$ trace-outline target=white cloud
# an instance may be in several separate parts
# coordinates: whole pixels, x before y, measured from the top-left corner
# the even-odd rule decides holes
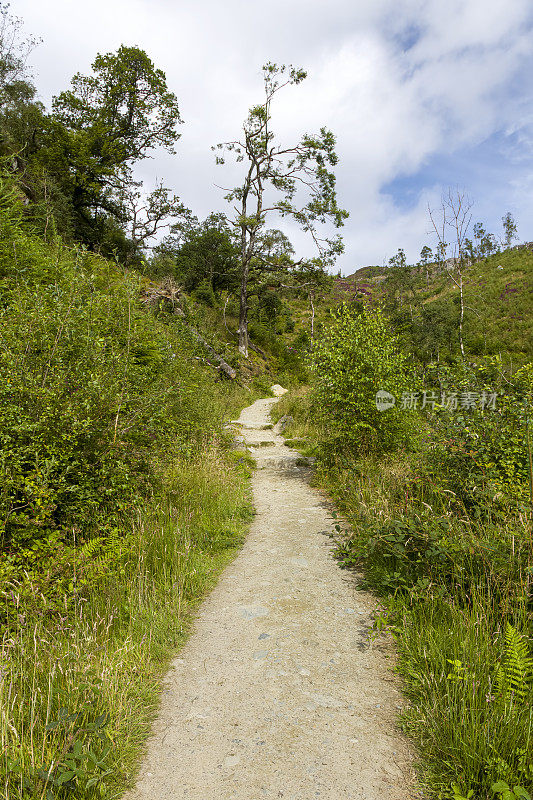
[[[236,136],[249,106],[261,97],[260,66],[267,60],[293,63],[309,70],[309,80],[282,93],[275,109],[274,127],[286,141],[326,124],[336,133],[341,161],[338,168],[339,202],[352,213],[344,229],[347,252],[340,263],[346,272],[363,263],[380,263],[402,245],[413,258],[426,241],[426,195],[438,191],[429,175],[425,181],[422,172],[430,159],[482,142],[498,130],[512,132],[516,158],[531,137],[531,118],[517,124],[517,113],[530,99],[528,67],[533,55],[530,31],[532,9],[529,0],[364,0],[335,0],[326,6],[317,0],[273,0],[269,3],[203,0],[95,0],[89,5],[60,0],[38,4],[31,0],[19,0],[13,11],[25,19],[27,29],[45,39],[34,55],[36,79],[45,101],[66,86],[74,71],[86,72],[96,52],[114,50],[122,43],[139,44],[166,73],[170,87],[177,93],[185,122],[175,158],[162,153],[142,165],[140,172],[149,182],[162,177],[200,216],[224,207],[222,193],[214,184],[230,185],[239,179],[236,170],[215,168],[210,145]],[[397,177],[420,172],[424,190],[409,211],[383,188]],[[509,189],[509,203],[520,203],[516,181]],[[520,185],[529,186],[526,175]]]

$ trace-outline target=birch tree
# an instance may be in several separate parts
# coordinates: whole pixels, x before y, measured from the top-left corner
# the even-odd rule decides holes
[[[440,210],[436,212],[428,207],[429,214],[434,231],[438,240],[437,251],[443,259],[442,263],[445,267],[450,279],[459,290],[460,304],[459,331],[459,340],[461,355],[464,361],[465,356],[463,332],[464,312],[463,276],[465,268],[469,262],[467,256],[468,231],[472,220],[471,209],[473,204],[464,193],[458,189],[454,190],[448,189],[447,193],[442,197]],[[447,261],[443,260],[448,252],[450,257]],[[451,232],[450,242],[446,241]]]

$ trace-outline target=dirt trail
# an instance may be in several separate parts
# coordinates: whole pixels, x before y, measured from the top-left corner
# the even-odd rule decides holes
[[[161,707],[135,789],[126,796],[128,800],[256,800],[280,798],[287,800],[407,800],[412,797],[410,755],[402,737],[395,731],[394,719],[402,700],[392,677],[388,646],[376,643],[370,648],[367,635],[375,602],[369,594],[355,590],[354,577],[339,569],[330,554],[331,515],[320,493],[310,488],[296,452],[285,447],[277,429],[265,429],[274,399],[260,400],[242,412],[239,422],[244,436],[259,464],[252,483],[257,514],[242,552],[228,568],[199,611],[194,632],[167,674]]]

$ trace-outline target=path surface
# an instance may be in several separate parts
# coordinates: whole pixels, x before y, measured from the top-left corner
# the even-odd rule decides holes
[[[334,525],[323,497],[307,483],[296,452],[286,447],[276,429],[264,430],[274,399],[260,400],[242,412],[239,422],[244,436],[259,465],[252,483],[257,514],[243,549],[200,609],[192,636],[175,659],[165,681],[162,703],[135,789],[127,795],[127,800],[316,800],[409,800],[411,771],[407,747],[393,726],[401,698],[393,679],[387,644],[369,646],[367,634],[375,601],[366,593],[355,591],[353,576],[337,567],[330,554],[330,539],[325,535]]]

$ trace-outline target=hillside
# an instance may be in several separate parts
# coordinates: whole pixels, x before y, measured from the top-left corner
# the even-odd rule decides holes
[[[5,798],[52,797],[93,797],[123,786],[142,743],[159,693],[159,677],[190,623],[192,610],[242,543],[252,512],[248,483],[251,461],[245,452],[233,452],[231,437],[222,433],[222,424],[264,391],[284,353],[255,355],[242,370],[235,349],[207,307],[183,294],[178,305],[153,300],[154,286],[143,274],[80,247],[67,246],[58,236],[37,236],[21,202],[13,193],[4,192],[0,209],[0,362],[3,378],[0,390],[1,489],[0,494],[0,621],[2,673],[0,684],[0,794]],[[234,380],[220,372],[219,353],[237,366]]]
[[[533,254],[531,246],[524,245],[502,251],[468,266],[464,269],[464,342],[468,357],[474,360],[483,355],[500,355],[506,369],[511,371],[533,359]],[[435,356],[438,348],[441,357],[458,357],[459,289],[445,271],[433,265],[429,265],[428,279],[418,268],[407,268],[404,272],[374,267],[365,267],[344,278],[335,280],[335,299],[362,300],[385,305],[410,346],[415,349],[423,360]]]

